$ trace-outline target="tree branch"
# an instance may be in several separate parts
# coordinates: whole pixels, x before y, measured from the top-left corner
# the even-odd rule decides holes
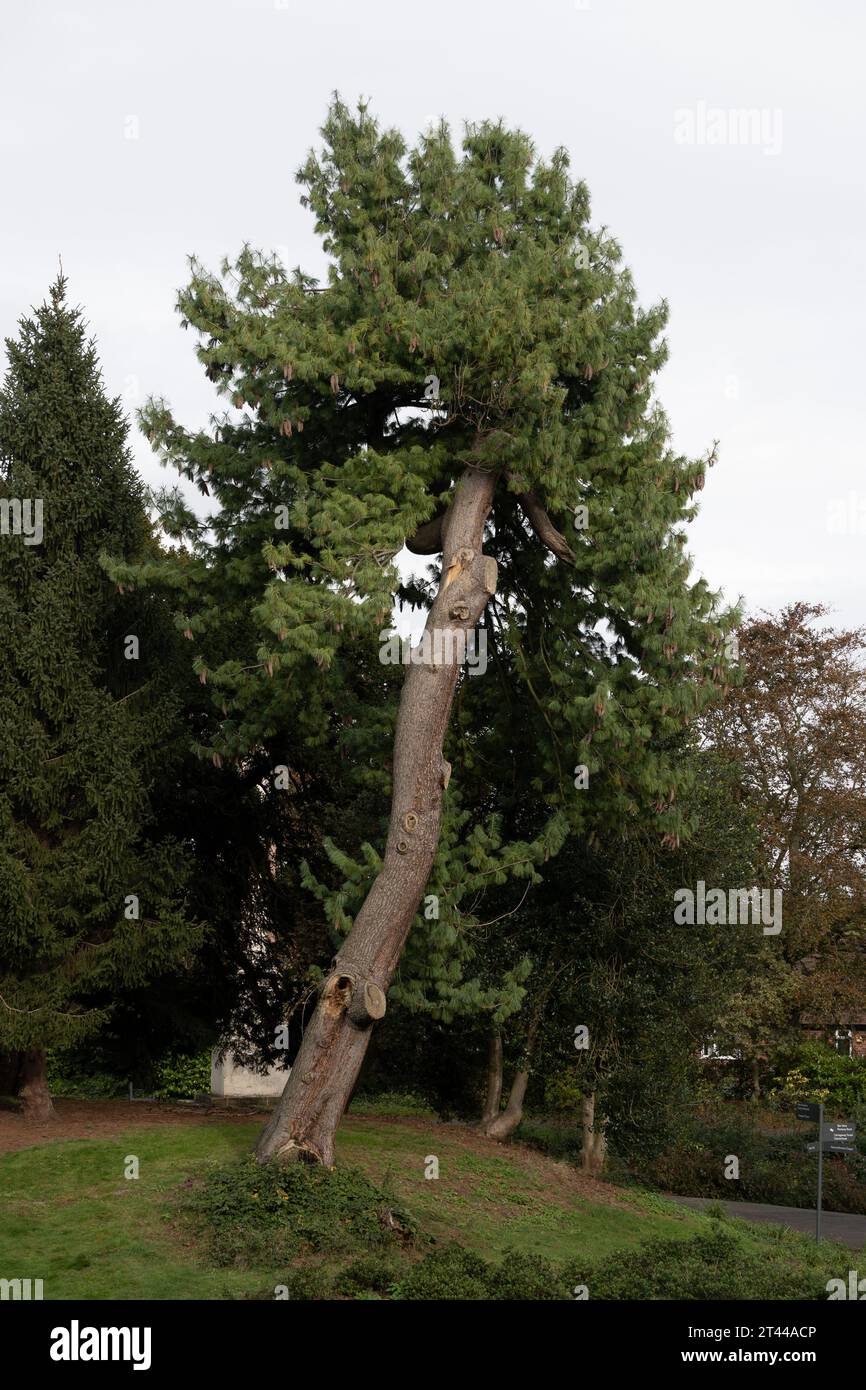
[[[576,556],[564,537],[552,523],[546,511],[535,494],[530,491],[518,495],[519,502],[534,532],[545,546],[559,560],[570,565],[576,565]]]
[[[406,539],[406,546],[410,552],[420,555],[429,555],[441,553],[442,547],[442,525],[445,513],[442,514],[421,525],[412,537]]]

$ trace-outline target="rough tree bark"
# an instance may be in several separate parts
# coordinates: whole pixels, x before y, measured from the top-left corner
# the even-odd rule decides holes
[[[29,1120],[41,1122],[52,1119],[55,1114],[47,1083],[45,1049],[38,1047],[33,1047],[23,1052],[22,1056],[19,1089],[19,1097],[21,1101],[24,1117]]]
[[[391,816],[383,864],[324,983],[316,1010],[307,1027],[284,1092],[257,1145],[259,1162],[300,1160],[333,1165],[335,1131],[353,1090],[369,1041],[372,1023],[385,1013],[386,995],[433,864],[439,841],[443,793],[451,772],[442,755],[462,654],[458,644],[475,627],[496,587],[496,561],[482,553],[484,527],[492,505],[497,478],[495,470],[466,467],[441,526],[442,578],[425,626],[433,649],[422,663],[408,665],[395,730]]]
[[[582,1097],[582,1144],[581,1165],[584,1172],[595,1175],[602,1171],[606,1155],[606,1139],[602,1123],[596,1126],[595,1119],[596,1099],[595,1094],[591,1093]]]

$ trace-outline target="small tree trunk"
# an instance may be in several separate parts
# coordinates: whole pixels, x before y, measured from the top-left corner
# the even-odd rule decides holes
[[[602,1172],[606,1161],[607,1141],[604,1129],[600,1127],[593,1131],[592,1158],[592,1172],[597,1175]]]
[[[510,1089],[508,1101],[505,1108],[490,1121],[483,1126],[483,1132],[486,1136],[500,1141],[509,1138],[518,1127],[523,1117],[523,1106],[530,1073],[529,1066],[527,1065],[516,1072]]]
[[[487,1077],[487,1090],[485,1104],[482,1116],[482,1129],[499,1115],[503,1083],[503,1052],[501,1030],[495,1027],[490,1032],[489,1039]]]
[[[596,1127],[595,1117],[596,1103],[595,1093],[582,1097],[582,1144],[581,1165],[584,1172],[595,1175],[602,1170],[606,1155],[606,1140],[602,1122]]]
[[[256,1153],[260,1162],[296,1159],[333,1165],[335,1132],[352,1092],[369,1043],[371,1024],[384,1014],[386,995],[435,858],[439,842],[443,792],[451,773],[442,753],[462,656],[459,645],[478,622],[496,585],[496,561],[482,554],[483,535],[496,484],[496,473],[468,466],[461,477],[442,527],[442,579],[425,626],[434,650],[407,668],[395,730],[391,816],[383,865],[333,963],[279,1103],[258,1142]]]
[[[23,1051],[19,1091],[24,1117],[29,1120],[42,1122],[52,1119],[55,1113],[48,1088],[46,1072],[46,1056],[43,1048],[35,1047]]]
[[[582,1135],[581,1166],[584,1172],[591,1172],[592,1158],[593,1125],[594,1119],[595,1097],[593,1093],[582,1097],[581,1105]]]
[[[499,1067],[500,1081],[495,1110],[490,1117],[486,1106],[480,1128],[486,1136],[499,1140],[507,1139],[518,1127],[523,1117],[523,1107],[544,1009],[556,977],[555,954],[546,964],[543,976],[544,984],[538,990],[529,1023],[520,1067],[514,1076],[505,1109],[500,1113],[502,1058],[501,1034],[497,1033],[499,1048]]]

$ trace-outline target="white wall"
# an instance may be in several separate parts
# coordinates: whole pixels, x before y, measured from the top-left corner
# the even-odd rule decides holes
[[[239,1064],[233,1054],[228,1052],[221,1062],[218,1058],[218,1053],[214,1050],[211,1061],[211,1094],[222,1097],[277,1097],[281,1095],[291,1069],[272,1068],[264,1075]]]

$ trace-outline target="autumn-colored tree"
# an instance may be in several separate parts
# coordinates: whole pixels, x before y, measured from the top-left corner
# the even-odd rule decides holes
[[[866,629],[840,630],[821,624],[828,612],[821,604],[795,603],[776,615],[760,614],[742,626],[737,637],[743,680],[729,691],[725,704],[705,714],[702,727],[711,744],[739,765],[743,793],[757,814],[770,883],[783,891],[783,931],[767,941],[775,962],[757,992],[745,999],[742,1019],[729,1019],[729,1032],[754,1060],[785,1017],[793,1023],[800,1014],[824,1029],[834,1027],[852,1010],[863,1010],[866,990]]]

